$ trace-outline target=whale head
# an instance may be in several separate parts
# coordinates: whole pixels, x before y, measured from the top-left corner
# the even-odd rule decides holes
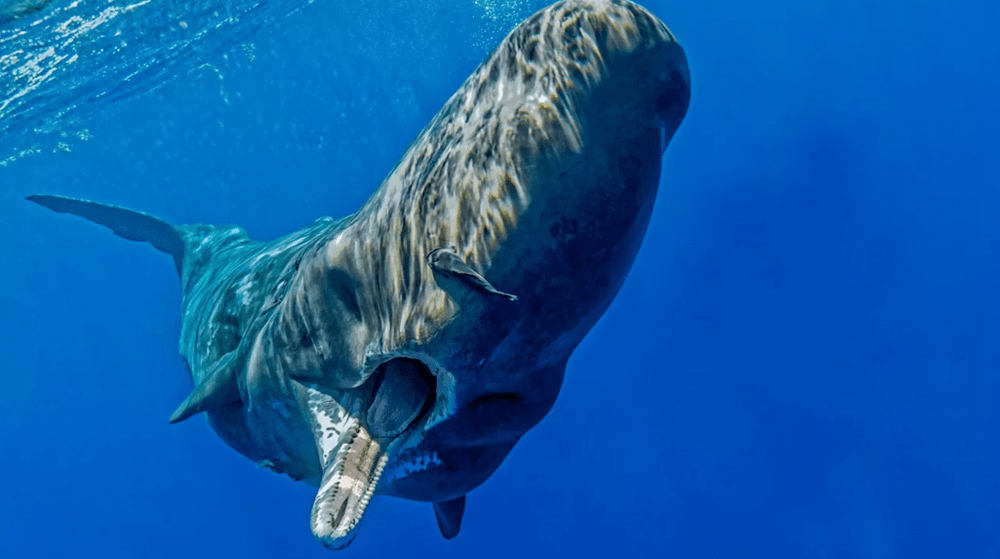
[[[393,442],[378,492],[411,499],[440,502],[456,499],[481,484],[495,471],[517,441],[546,415],[558,395],[568,357],[614,299],[632,264],[648,224],[659,183],[663,153],[686,113],[690,96],[690,76],[682,47],[662,22],[631,1],[569,0],[552,5],[519,25],[471,76],[423,132],[378,191],[356,217],[354,249],[333,254],[329,261],[348,270],[366,254],[385,255],[377,274],[393,295],[406,294],[403,306],[361,295],[358,307],[413,310],[378,322],[383,331],[399,328],[404,339],[379,359],[410,359],[430,383],[425,404],[406,433]],[[442,249],[465,273],[441,262]]]

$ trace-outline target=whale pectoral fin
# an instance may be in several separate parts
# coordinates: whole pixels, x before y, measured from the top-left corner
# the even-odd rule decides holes
[[[435,274],[458,280],[470,288],[506,298],[512,301],[517,301],[517,296],[498,290],[481,275],[471,268],[452,248],[441,248],[433,251],[428,255],[427,260]]]
[[[372,435],[377,438],[390,438],[399,435],[417,418],[433,391],[432,385],[426,380],[416,362],[406,359],[394,359],[383,364],[384,377],[367,412],[367,422]]]
[[[226,354],[218,360],[211,370],[172,415],[170,419],[171,424],[180,422],[198,413],[221,407],[241,400],[236,376],[236,368],[234,364],[235,350]]]
[[[466,495],[452,500],[432,503],[440,531],[444,538],[450,540],[454,538],[459,534],[466,505]]]

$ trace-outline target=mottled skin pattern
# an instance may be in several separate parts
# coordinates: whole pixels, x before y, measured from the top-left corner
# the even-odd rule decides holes
[[[197,387],[211,386],[211,399],[187,407],[187,415],[206,410],[211,425],[232,448],[272,469],[320,486],[311,526],[324,545],[337,548],[348,544],[373,492],[434,503],[445,537],[457,535],[466,494],[487,480],[522,436],[542,419],[556,401],[569,355],[611,303],[630,268],[648,223],[658,184],[662,153],[688,108],[689,76],[684,53],[665,25],[642,8],[625,0],[567,0],[550,6],[519,25],[465,83],[421,133],[379,189],[357,213],[340,221],[322,220],[297,233],[266,243],[252,242],[240,227],[174,226],[183,243],[141,232],[143,225],[112,223],[118,218],[40,198],[34,201],[104,223],[126,238],[149,241],[162,250],[183,245],[183,255],[174,254],[182,275],[184,317],[180,348]],[[504,296],[435,273],[427,256],[439,248],[449,248]],[[399,414],[367,412],[381,389],[383,399],[429,384],[428,395],[399,400]]]

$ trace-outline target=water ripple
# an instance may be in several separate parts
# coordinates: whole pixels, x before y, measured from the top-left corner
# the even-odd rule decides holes
[[[215,2],[160,0],[0,0],[0,143],[24,146],[27,134],[60,131],[65,125],[111,102],[155,89],[171,78],[197,68],[208,58],[247,39],[258,28],[278,20],[311,2],[307,0],[232,0]]]

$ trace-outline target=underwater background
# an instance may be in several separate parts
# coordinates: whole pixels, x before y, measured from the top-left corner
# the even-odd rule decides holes
[[[470,496],[461,536],[451,542],[441,539],[429,504],[376,498],[354,544],[344,552],[328,552],[312,539],[307,521],[315,489],[257,467],[217,439],[201,416],[172,427],[166,420],[191,387],[178,352],[179,285],[169,257],[76,218],[54,214],[22,200],[31,193],[52,193],[123,205],[176,222],[240,223],[255,239],[269,239],[305,226],[321,215],[351,214],[374,191],[425,123],[511,28],[546,2],[522,0],[221,0],[0,0],[0,558],[94,557],[205,558],[412,557],[957,558],[1000,558],[1000,172],[1000,47],[996,37],[1000,6],[994,1],[719,0],[643,2],[677,34],[689,57],[693,88],[691,109],[666,153],[659,195],[642,251],[615,303],[571,358],[560,399],[548,417],[522,440],[496,474]]]

